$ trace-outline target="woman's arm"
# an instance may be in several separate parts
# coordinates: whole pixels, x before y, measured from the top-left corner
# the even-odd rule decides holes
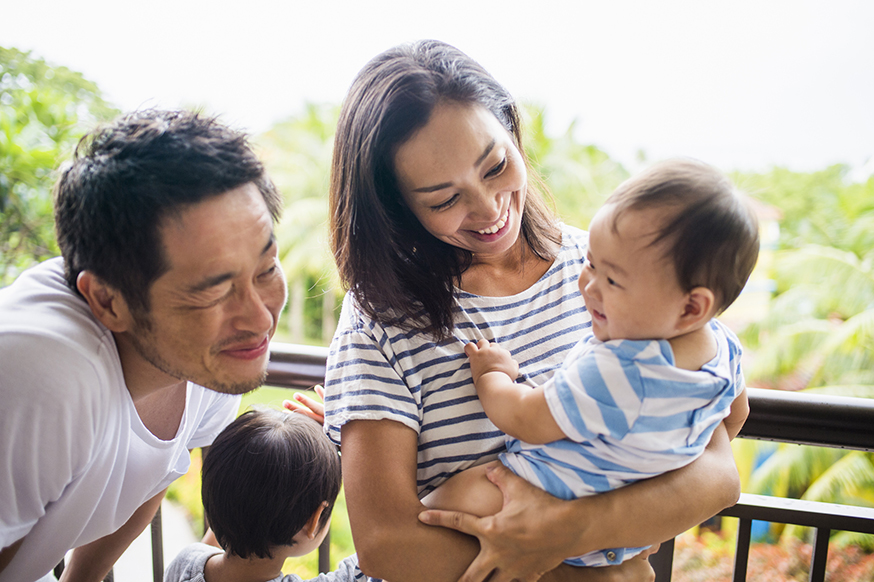
[[[740,493],[739,479],[725,427],[719,425],[703,455],[686,467],[606,493],[569,501],[561,501],[535,488],[503,467],[496,468],[488,477],[504,492],[504,508],[494,516],[479,518],[458,512],[428,511],[419,516],[426,523],[455,529],[478,537],[483,549],[459,582],[480,582],[496,571],[491,580],[529,579],[530,572],[549,570],[564,558],[606,548],[646,546],[669,539],[707,519],[737,501]]]
[[[418,516],[424,509],[416,494],[416,451],[417,436],[413,430],[393,421],[375,421],[357,420],[342,427],[342,449],[344,485],[351,526],[361,569],[367,575],[397,582],[414,581],[428,582],[435,581],[456,582],[477,555],[479,546],[475,538],[460,534],[449,529],[428,527],[418,520]],[[578,568],[565,565],[555,568],[568,555],[561,555],[556,560],[540,559],[539,564],[550,563],[543,569],[520,570],[519,580],[534,581],[544,572],[543,582],[644,582],[652,579],[652,569],[643,558],[626,561],[620,566],[605,568]],[[539,523],[543,516],[533,516],[539,530],[548,532],[538,541],[540,547],[550,548],[556,541],[555,532]],[[521,493],[519,503],[526,504],[529,495],[550,497],[543,492],[520,480],[530,491]],[[528,525],[519,522],[517,528],[525,532]],[[524,553],[525,548],[517,547],[515,552]]]
[[[415,581],[456,581],[478,553],[478,545],[475,539],[444,528],[430,528],[418,521],[417,516],[424,508],[417,496],[416,476],[417,466],[417,433],[398,422],[387,420],[356,420],[343,425],[341,434],[344,487],[352,532],[361,569],[367,575],[396,582]]]
[[[748,397],[745,386],[740,393],[735,398],[731,406],[729,415],[723,421],[727,431],[729,439],[733,439],[737,436],[744,424],[750,412]]]

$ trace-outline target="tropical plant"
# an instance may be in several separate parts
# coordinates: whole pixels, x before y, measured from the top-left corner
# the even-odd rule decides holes
[[[328,186],[333,140],[339,109],[334,106],[307,104],[302,114],[277,124],[258,138],[259,153],[285,199],[285,208],[282,219],[276,229],[281,261],[287,277],[289,289],[289,302],[287,310],[287,335],[290,341],[301,343],[308,341],[327,344],[330,340],[336,325],[336,311],[340,287],[328,241]],[[306,307],[315,304],[319,307],[318,321],[320,330],[314,337],[306,329],[306,314],[312,311]]]
[[[864,183],[847,183],[847,168],[835,166],[821,172],[802,174],[776,169],[770,173],[740,179],[762,199],[778,206],[783,214],[779,247],[774,256],[772,274],[777,289],[767,314],[740,334],[745,346],[754,354],[745,369],[748,385],[866,398],[874,397],[874,201],[874,178]],[[735,448],[741,465],[748,465],[753,457],[766,458],[756,469],[750,469],[746,491],[835,503],[874,507],[874,463],[870,452],[765,444]],[[874,551],[874,537],[842,532],[831,538],[837,544],[853,543]],[[776,526],[771,529],[785,538],[807,534],[801,528]]]
[[[615,188],[629,176],[625,168],[596,146],[581,144],[576,137],[576,121],[572,122],[561,135],[554,137],[547,133],[547,115],[544,107],[534,104],[526,104],[522,107],[525,147],[534,167],[547,186],[555,202],[557,213],[566,223],[586,230],[593,215]]]
[[[104,101],[97,86],[78,73],[64,67],[52,66],[26,52],[0,47],[0,286],[10,283],[22,270],[45,258],[58,254],[53,227],[51,190],[54,178],[53,173],[60,161],[68,157],[80,136],[97,121],[109,119],[118,112]]]

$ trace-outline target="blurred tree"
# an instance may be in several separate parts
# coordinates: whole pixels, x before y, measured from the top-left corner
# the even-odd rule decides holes
[[[547,133],[546,124],[547,114],[542,106],[526,103],[522,108],[525,149],[534,167],[547,186],[554,200],[557,212],[565,223],[587,230],[592,217],[597,210],[618,185],[630,176],[627,170],[594,145],[585,145],[578,142],[575,136],[577,122],[573,121],[561,135],[553,137]]]
[[[772,275],[777,289],[766,315],[739,334],[753,356],[744,369],[749,385],[849,396],[874,398],[874,204],[874,178],[861,183],[847,181],[847,167],[835,166],[819,172],[798,173],[778,168],[766,174],[735,177],[737,183],[782,211],[779,248],[774,257]],[[745,491],[834,503],[874,507],[874,456],[867,452],[756,443],[755,448],[772,453],[750,475]],[[874,551],[874,537],[842,532],[832,539],[842,544],[853,543]],[[771,531],[788,536],[807,535],[801,528],[776,526]],[[740,459],[752,458],[748,453]]]
[[[341,296],[339,280],[329,246],[328,219],[328,186],[334,134],[340,109],[335,106],[307,104],[303,113],[277,124],[258,138],[259,153],[285,199],[285,208],[282,219],[276,229],[280,250],[280,258],[289,284],[289,302],[287,310],[287,332],[289,340],[297,343],[314,342],[328,345],[336,325],[337,300]],[[306,320],[307,304],[318,304],[321,313],[318,317],[320,332],[314,336],[307,332]]]
[[[63,67],[52,66],[26,52],[0,47],[0,286],[9,284],[21,271],[43,259],[58,254],[53,227],[51,192],[54,171],[61,160],[68,157],[80,136],[94,122],[111,118],[118,112],[104,101],[97,86],[78,73]]]

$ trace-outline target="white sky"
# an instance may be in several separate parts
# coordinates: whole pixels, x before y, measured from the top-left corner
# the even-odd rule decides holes
[[[565,0],[445,0],[425,3],[412,0],[145,0],[0,0],[0,46],[30,50],[47,61],[77,70],[98,83],[108,99],[123,109],[150,106],[202,105],[234,125],[256,132],[301,110],[304,101],[340,103],[355,73],[374,55],[400,42],[431,37],[450,42],[479,61],[519,99],[545,104],[554,134],[577,120],[576,138],[597,145],[627,164],[641,148],[652,159],[688,154],[726,169],[756,170],[779,165],[802,171],[818,170],[834,163],[847,163],[865,178],[874,172],[874,6],[869,0],[799,0]]]

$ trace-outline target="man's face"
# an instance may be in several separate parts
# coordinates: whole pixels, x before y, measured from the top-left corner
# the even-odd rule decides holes
[[[154,282],[150,290],[150,312],[139,316],[129,338],[138,355],[160,371],[174,378],[190,381],[223,393],[244,393],[257,387],[264,381],[269,355],[269,345],[286,299],[286,283],[279,261],[271,216],[257,187],[250,183],[166,215],[158,226],[169,269]]]

